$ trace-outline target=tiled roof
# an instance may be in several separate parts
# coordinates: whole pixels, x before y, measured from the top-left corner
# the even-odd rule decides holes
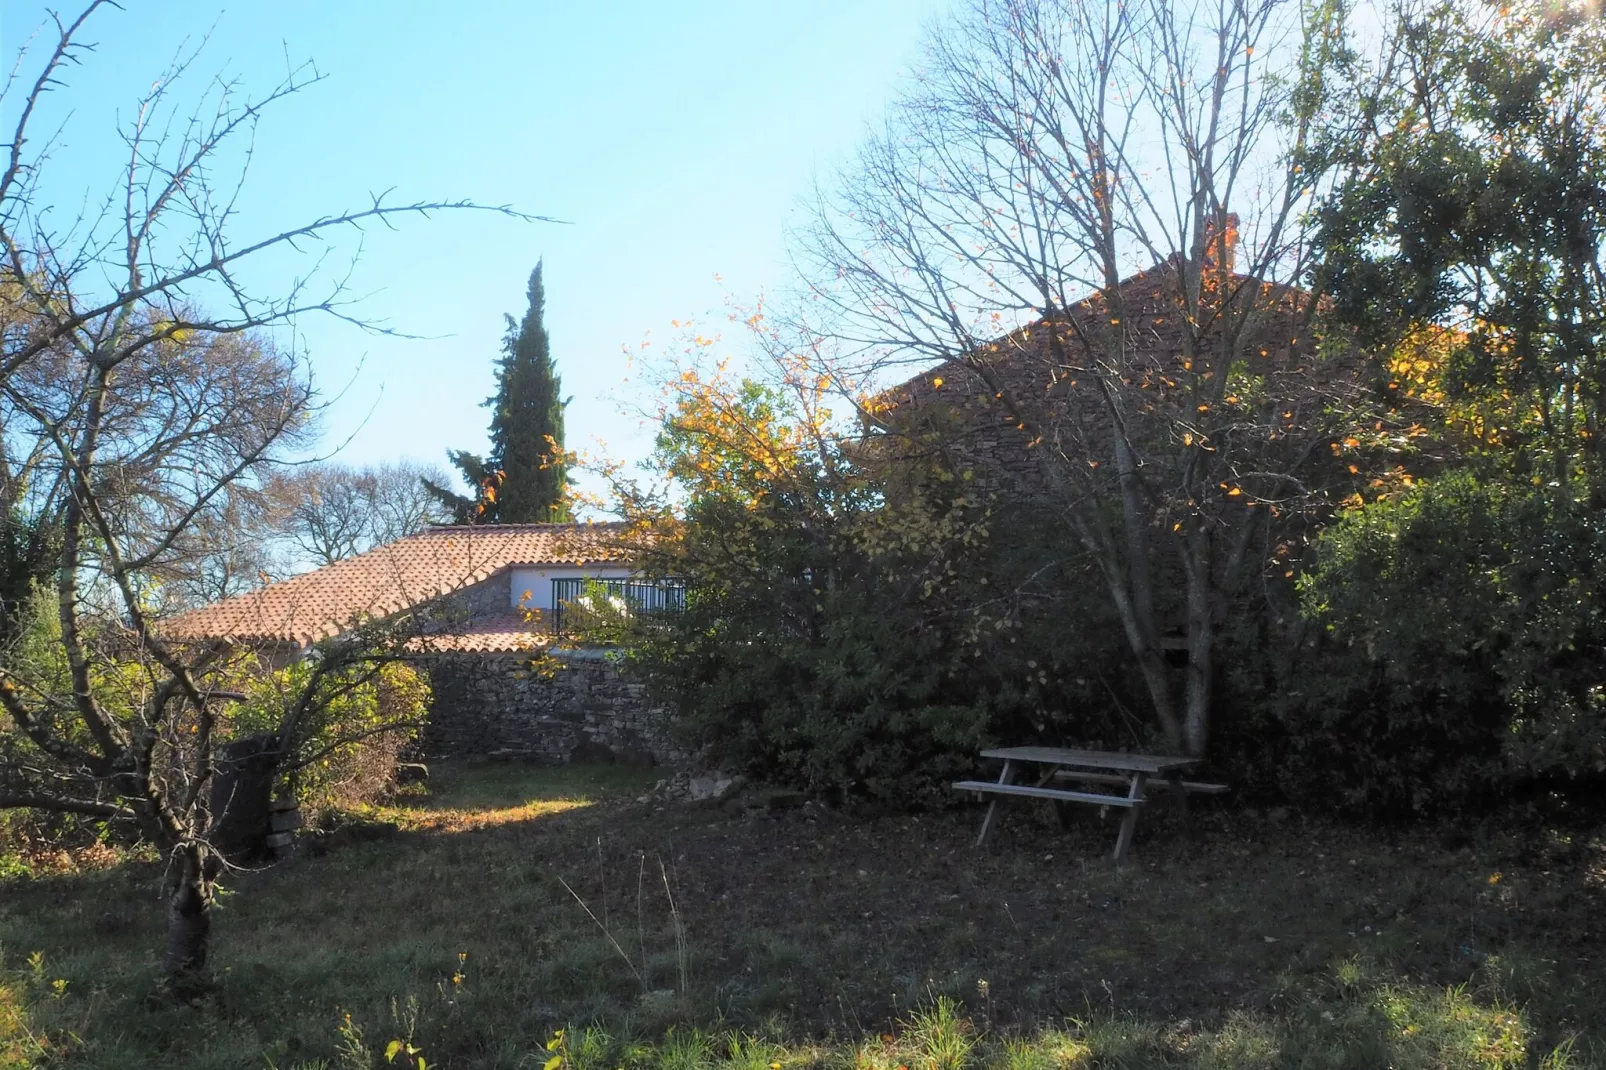
[[[551,644],[554,638],[537,619],[528,619],[520,614],[473,619],[454,625],[440,633],[427,633],[409,642],[409,649],[422,653],[493,653],[536,652]]]
[[[382,619],[481,581],[512,565],[576,565],[614,563],[628,559],[629,552],[622,542],[625,525],[620,523],[439,526],[356,556],[178,616],[162,625],[162,634],[173,640],[229,640],[237,642],[285,642],[300,645],[332,637],[362,618]]]

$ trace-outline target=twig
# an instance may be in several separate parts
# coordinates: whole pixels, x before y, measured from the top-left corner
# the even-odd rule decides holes
[[[643,961],[642,966],[645,972],[648,968],[648,959],[645,938],[645,933],[643,911],[645,863],[645,855],[642,851],[638,856],[638,889],[637,904],[638,938],[641,949]],[[646,986],[645,977],[642,983]]]
[[[645,991],[645,981],[642,974],[607,928],[585,902],[568,884],[562,877],[558,877],[559,882],[570,894],[588,915],[598,926],[611,945],[621,957],[638,981],[642,983]]]
[[[608,900],[606,876],[602,844],[600,835],[596,841],[602,912],[602,922],[605,928],[608,926]]]
[[[683,920],[677,906],[661,855],[659,857],[660,872],[668,901],[676,944],[677,965],[680,996],[684,999],[689,991],[689,966]]]

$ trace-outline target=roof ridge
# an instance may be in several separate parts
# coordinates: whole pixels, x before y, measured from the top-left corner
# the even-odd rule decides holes
[[[1154,283],[1158,278],[1163,285],[1166,274],[1175,274],[1180,264],[1190,262],[1181,252],[1175,252],[1147,268],[1139,269],[1121,279],[1112,287],[1098,287],[1077,300],[1061,307],[1052,314],[1041,314],[988,340],[982,344],[998,347],[1038,329],[1075,323],[1081,316],[1103,314],[1098,305],[1100,299],[1111,292]],[[896,383],[891,384],[875,393],[874,400],[883,401],[899,391],[906,391],[929,380],[934,373],[952,368],[962,370],[970,368],[963,352],[956,352]],[[1292,284],[1276,284],[1246,273],[1229,269],[1228,274],[1236,286],[1253,283],[1286,291],[1300,289]],[[889,407],[896,408],[899,402],[892,402]]]
[[[485,532],[490,533],[518,530],[563,530],[584,529],[625,526],[629,521],[617,520],[600,521],[592,520],[566,522],[529,522],[478,524],[433,524],[419,532],[413,533],[402,538],[412,538],[420,535],[444,531]]]

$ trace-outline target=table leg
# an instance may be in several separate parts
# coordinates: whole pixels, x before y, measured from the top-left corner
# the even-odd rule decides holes
[[[1134,833],[1140,805],[1134,805],[1128,808],[1122,823],[1114,853],[1114,861],[1118,865],[1123,862]],[[1144,799],[1144,789],[1148,774],[1138,771],[1132,778],[1128,798],[1140,802]]]
[[[1188,815],[1187,790],[1184,788],[1180,770],[1167,771],[1166,777],[1173,799],[1185,821]]]
[[[1059,826],[1062,830],[1068,830],[1071,826],[1070,804],[1063,801],[1054,801],[1053,804]],[[1039,780],[1037,786],[1043,786],[1048,784],[1052,781],[1063,766],[1054,764]]]
[[[979,847],[983,845],[993,826],[997,809],[1001,798],[995,794],[990,802],[978,837],[974,846]],[[1006,759],[998,781],[1001,785],[1012,783],[1015,767],[1013,759]]]

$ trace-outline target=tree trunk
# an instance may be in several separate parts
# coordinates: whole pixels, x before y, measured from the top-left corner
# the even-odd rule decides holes
[[[1202,530],[1189,532],[1184,544],[1186,559],[1188,665],[1186,678],[1183,743],[1185,756],[1203,758],[1209,742],[1213,680],[1214,600],[1211,585],[1210,533]]]
[[[1202,758],[1208,746],[1211,715],[1211,694],[1213,687],[1213,648],[1214,632],[1207,600],[1198,592],[1190,590],[1188,618],[1188,658],[1184,720],[1184,752],[1187,757]],[[1201,601],[1206,605],[1202,612],[1196,607]]]
[[[1164,733],[1168,748],[1175,752],[1183,750],[1183,729],[1173,704],[1172,685],[1158,638],[1154,631],[1152,602],[1140,608],[1129,587],[1129,573],[1122,566],[1121,556],[1113,546],[1101,545],[1083,524],[1076,528],[1083,543],[1095,552],[1108,590],[1121,622],[1131,650],[1138,663],[1158,721]]]
[[[208,958],[213,892],[213,863],[205,844],[192,841],[179,846],[173,855],[176,871],[170,880],[167,897],[167,943],[163,966],[170,982],[178,984],[192,983],[203,976]]]
[[[1172,683],[1163,651],[1154,646],[1149,646],[1135,651],[1149,694],[1165,736],[1167,750],[1176,753],[1185,749],[1184,725],[1174,713]]]
[[[1147,524],[1135,458],[1117,419],[1112,443],[1120,485],[1126,573],[1130,589],[1131,620],[1126,629],[1131,647],[1138,662],[1168,748],[1174,752],[1184,745],[1184,727],[1174,707],[1173,685],[1161,645],[1156,619]]]

